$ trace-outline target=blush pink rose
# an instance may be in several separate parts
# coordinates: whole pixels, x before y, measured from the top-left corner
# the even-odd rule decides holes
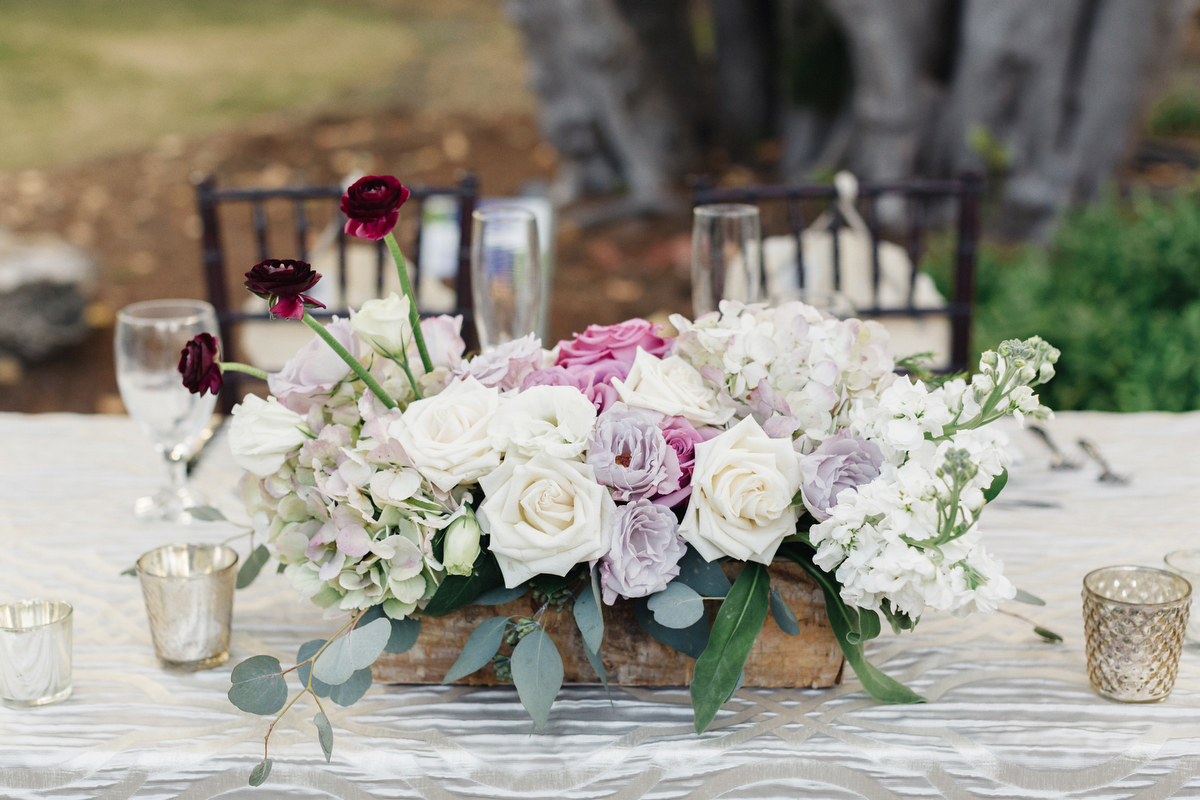
[[[598,414],[605,412],[611,405],[619,400],[619,396],[612,382],[613,378],[624,380],[628,375],[630,364],[613,360],[607,360],[588,365],[577,365],[569,367],[557,366],[537,370],[529,374],[524,380],[521,387],[522,392],[532,386],[547,385],[571,386],[580,390],[596,407]]]
[[[661,327],[638,317],[618,324],[609,326],[591,325],[581,334],[575,334],[573,340],[560,342],[556,365],[568,367],[594,364],[601,361],[614,360],[629,364],[633,364],[638,347],[657,357],[664,357],[671,350],[672,340],[656,334]]]
[[[681,473],[680,488],[676,491],[653,499],[655,503],[673,507],[687,500],[692,492],[690,483],[695,464],[695,445],[713,438],[720,434],[720,430],[713,428],[696,428],[684,417],[670,416],[664,418],[659,424],[667,444],[676,452]]]

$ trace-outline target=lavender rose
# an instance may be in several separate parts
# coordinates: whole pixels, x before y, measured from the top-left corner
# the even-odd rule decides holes
[[[306,414],[314,404],[318,404],[320,395],[330,395],[339,383],[349,375],[350,367],[322,338],[315,336],[288,361],[281,371],[268,375],[268,386],[272,394],[287,408],[301,414]],[[356,358],[358,354],[356,340],[349,320],[336,318],[325,329]]]
[[[800,459],[800,469],[802,474],[801,493],[804,504],[818,521],[827,520],[840,492],[868,483],[878,477],[884,458],[881,449],[874,443],[843,430],[824,440],[812,453]]]
[[[560,342],[557,365],[566,367],[594,364],[601,361],[616,360],[632,365],[639,347],[656,356],[662,357],[670,350],[672,342],[656,334],[656,330],[660,327],[642,319],[635,318],[618,324],[609,326],[590,325],[583,334],[576,334],[573,340]]]
[[[591,445],[586,462],[595,470],[596,478],[601,484],[612,487],[614,499],[620,502],[650,498],[675,492],[679,489],[681,474],[676,451],[668,445],[657,424],[662,415],[641,409],[633,409],[619,403],[598,417],[591,435]]]
[[[363,177],[348,188],[343,195],[340,206],[341,210],[348,217],[344,233],[361,238],[376,240],[384,238],[397,224],[399,207],[409,198],[411,192],[392,176],[372,176]]]
[[[314,272],[309,264],[302,261],[269,259],[258,264],[245,274],[245,286],[253,293],[268,300],[272,305],[269,311],[276,316],[302,320],[305,307],[326,308],[322,303],[304,294],[320,280],[322,274]]]
[[[217,359],[217,344],[215,339],[210,333],[200,333],[184,346],[178,366],[178,370],[181,374],[183,384],[190,392],[202,395],[207,391],[216,396],[224,384],[221,369]]]
[[[604,603],[612,606],[618,595],[630,598],[643,597],[663,590],[669,581],[680,573],[678,562],[685,553],[686,545],[677,533],[678,523],[675,516],[667,507],[643,500],[638,500],[617,508],[610,527],[608,551],[599,561],[601,583]]]

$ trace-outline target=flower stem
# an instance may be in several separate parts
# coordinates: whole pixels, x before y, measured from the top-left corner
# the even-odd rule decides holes
[[[398,246],[393,233],[389,232],[385,238],[397,268],[398,276],[404,293],[410,302],[410,322],[425,373],[430,373],[433,369],[432,364],[420,326],[420,319],[415,295],[408,276],[405,259]]]
[[[397,408],[396,402],[390,398],[376,380],[345,348],[331,333],[305,310],[303,317],[303,321],[334,350],[387,408],[392,409]]]
[[[258,378],[264,380],[268,380],[268,372],[248,365],[237,362],[217,362],[222,372],[229,371],[241,372]]]

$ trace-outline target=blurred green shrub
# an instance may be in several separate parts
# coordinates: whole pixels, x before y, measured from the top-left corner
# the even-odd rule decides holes
[[[995,347],[1001,340],[1038,334],[1062,351],[1055,378],[1041,391],[1045,402],[1054,409],[1083,409],[1127,412],[1149,410],[1181,411],[1200,408],[1200,205],[1193,195],[1182,195],[1166,203],[1141,196],[1128,203],[1111,198],[1073,212],[1061,222],[1052,247],[986,245],[981,249],[977,278],[977,310],[973,341],[976,352]],[[949,258],[933,254],[928,268],[943,287]]]
[[[1176,92],[1168,95],[1157,102],[1151,110],[1148,120],[1148,129],[1150,134],[1164,136],[1194,134],[1200,132],[1200,95],[1193,92]]]

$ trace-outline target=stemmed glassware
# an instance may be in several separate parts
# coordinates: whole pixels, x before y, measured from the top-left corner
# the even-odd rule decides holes
[[[187,485],[186,464],[201,440],[216,404],[216,396],[193,394],[184,386],[177,368],[184,345],[196,335],[205,332],[217,336],[218,326],[215,311],[209,303],[195,300],[152,300],[129,305],[119,311],[115,339],[115,358],[119,390],[127,411],[166,460],[170,482],[154,495],[138,499],[133,506],[138,518],[174,521],[191,521],[186,509],[205,504],[204,497]]]
[[[542,269],[535,214],[528,209],[508,206],[490,206],[473,212],[473,233],[471,259],[471,273],[476,326],[482,351],[486,352],[501,344],[535,332],[539,321]]]
[[[756,206],[747,204],[717,204],[695,207],[692,246],[692,292],[695,317],[718,309],[719,300],[726,299],[750,303],[760,301],[762,293],[761,232],[759,211]]]

